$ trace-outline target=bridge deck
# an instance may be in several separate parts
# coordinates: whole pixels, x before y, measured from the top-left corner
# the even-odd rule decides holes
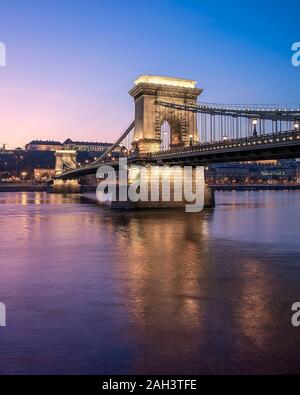
[[[294,158],[300,155],[300,132],[290,131],[271,135],[264,135],[226,141],[194,145],[190,147],[157,152],[151,155],[152,160],[159,162],[170,163],[183,163],[190,162],[204,164],[223,162],[236,162],[261,160]]]
[[[212,143],[199,144],[183,148],[157,152],[143,158],[132,157],[128,157],[128,163],[149,162],[160,164],[181,164],[206,165],[211,163],[251,161],[273,159],[284,159],[300,157],[300,131],[288,131],[286,132],[270,135],[264,135]],[[118,161],[108,161],[110,162],[97,163],[65,172],[56,178],[59,179],[68,179],[77,178],[96,173],[100,165],[109,165],[116,168],[118,167]]]

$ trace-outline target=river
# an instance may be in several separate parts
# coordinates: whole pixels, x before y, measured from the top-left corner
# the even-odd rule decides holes
[[[296,328],[291,325],[291,305],[300,300],[300,191],[216,192],[217,208],[193,215],[176,210],[123,212],[115,211],[82,201],[75,195],[58,195],[42,193],[0,193],[0,301],[6,305],[7,325],[0,328],[0,374],[23,374],[251,374],[300,373],[300,327]]]

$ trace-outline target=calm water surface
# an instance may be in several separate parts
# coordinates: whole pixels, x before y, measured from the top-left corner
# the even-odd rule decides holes
[[[291,305],[300,299],[300,191],[254,192],[218,192],[216,209],[198,214],[187,214],[177,211],[116,212],[90,204],[84,204],[75,196],[49,195],[42,193],[0,193],[0,301],[7,305],[7,327],[0,327],[0,373],[134,374],[221,373],[300,373],[300,328],[291,327]]]

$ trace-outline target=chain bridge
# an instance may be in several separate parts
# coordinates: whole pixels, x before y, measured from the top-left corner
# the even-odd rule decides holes
[[[74,160],[74,152],[57,153],[59,160],[56,181],[72,180],[96,173],[101,164],[109,164],[114,167],[118,168],[118,162],[113,154],[117,148],[121,156],[126,157],[129,164],[146,163],[153,166],[172,165],[180,165],[205,166],[211,163],[252,161],[259,160],[292,158],[300,157],[300,104],[262,105],[205,103],[198,100],[203,90],[198,88],[196,81],[176,78],[153,76],[141,76],[135,82],[134,86],[129,92],[135,103],[135,115],[134,119],[116,141],[102,156],[92,163],[80,167]]]

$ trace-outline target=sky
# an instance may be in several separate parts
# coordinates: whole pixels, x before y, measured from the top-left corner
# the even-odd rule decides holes
[[[32,139],[47,139],[63,141],[68,138],[75,140],[113,142],[134,119],[134,106],[132,98],[128,94],[137,76],[144,74],[159,75],[194,79],[204,91],[200,99],[205,102],[228,103],[300,103],[300,69],[292,66],[292,44],[300,40],[299,18],[300,12],[300,0],[207,1],[202,0],[86,0],[0,0],[0,41],[6,45],[6,67],[0,67],[0,143],[6,143],[9,148],[23,146]]]

